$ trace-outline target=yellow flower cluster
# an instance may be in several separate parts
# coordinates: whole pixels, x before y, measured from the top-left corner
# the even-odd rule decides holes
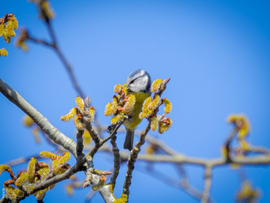
[[[162,134],[170,128],[172,124],[172,120],[170,118],[158,115],[159,116],[152,116],[151,121],[152,119],[151,128],[154,132],[155,131],[158,129],[158,131],[161,135]]]
[[[83,134],[84,146],[85,146],[91,143],[92,140],[91,137],[90,133],[85,129]]]
[[[159,79],[155,80],[152,84],[151,88],[151,92],[157,92],[160,88],[163,82],[163,80],[162,79]]]
[[[95,114],[95,110],[94,107],[88,107],[86,108],[83,100],[81,97],[77,96],[75,100],[77,107],[72,108],[68,114],[61,117],[61,120],[64,121],[69,121],[74,118],[74,123],[75,127],[79,130],[84,130],[86,126],[85,120],[86,118],[86,121],[93,122]],[[89,102],[90,104],[90,101]]]
[[[139,116],[140,120],[146,117],[150,117],[152,122],[151,125],[151,129],[154,131],[159,130],[157,131],[161,134],[168,130],[171,126],[172,125],[172,121],[169,117],[164,118],[165,114],[169,114],[170,113],[172,109],[172,105],[170,101],[166,98],[161,99],[158,93],[155,93],[153,97],[149,97],[145,100],[143,104],[142,111]],[[159,91],[161,88],[164,80],[158,79],[152,83],[151,90],[153,93]],[[159,109],[160,104],[161,105],[164,104],[164,115],[156,115]]]
[[[10,171],[11,170],[9,166],[4,164],[2,165],[0,165],[0,175],[1,175],[3,171]]]
[[[237,194],[236,198],[238,202],[243,202],[241,201],[248,202],[257,202],[255,201],[259,196],[259,191],[256,189],[254,189],[249,181],[245,180],[242,184],[240,189],[238,193]]]
[[[158,129],[159,127],[158,131],[161,135],[162,134],[170,128],[172,124],[172,120],[170,118],[166,117],[164,118],[160,121],[158,123]]]
[[[116,84],[114,88],[114,92],[118,94],[116,95],[114,95],[112,101],[106,105],[104,113],[105,116],[113,116],[111,120],[112,125],[113,124],[116,124],[127,115],[130,115],[132,112],[134,108],[136,101],[136,97],[133,95],[127,95],[126,88],[126,87],[119,84]]]
[[[250,130],[250,126],[248,120],[246,116],[239,114],[240,115],[234,114],[230,115],[227,120],[229,121],[227,122],[234,124],[235,126],[238,130],[238,138],[240,146],[240,148],[244,151],[248,150],[249,149],[249,145],[247,141],[245,139],[247,136]]]
[[[27,51],[28,49],[28,45],[27,47],[26,41],[28,37],[28,33],[26,29],[22,28],[21,27],[19,35],[16,42],[16,46],[17,46],[23,50],[23,51]]]
[[[0,49],[0,56],[6,57],[8,54],[7,50],[5,48],[1,48],[3,49]]]
[[[52,161],[52,170],[54,174],[60,174],[64,173],[67,169],[72,168],[68,165],[70,164],[66,164],[70,158],[70,156],[71,156],[69,152],[64,152],[61,157],[61,155],[58,156],[50,152],[44,151],[43,150],[40,154],[40,156],[46,158],[50,158]]]
[[[117,111],[118,102],[118,98],[115,96],[114,95],[112,102],[108,103],[106,106],[104,114],[106,116],[110,116],[114,115]]]
[[[38,162],[36,158],[32,157],[28,164],[27,171],[21,172],[15,177],[12,171],[9,166],[5,165],[0,165],[0,176],[3,171],[9,172],[12,179],[4,182],[4,187],[11,200],[15,200],[19,197],[23,197],[25,192],[20,189],[23,185],[26,186],[28,194],[33,192],[33,183],[41,183],[44,178],[51,172],[49,165],[43,162]],[[57,156],[50,152],[42,151],[40,155],[45,158],[50,158],[53,160],[52,167],[52,171],[56,174],[60,174],[64,173],[67,169],[72,168],[66,163],[70,158],[70,153],[65,152],[62,156]],[[33,194],[37,200],[42,200],[48,190],[52,189],[55,185],[49,187],[39,191]],[[17,188],[10,186],[10,184],[14,184]],[[57,162],[57,167],[53,165]]]
[[[45,20],[54,18],[55,15],[53,10],[52,9],[48,0],[28,0],[31,2],[35,2],[37,6],[39,9],[39,17],[42,18],[47,19]]]
[[[139,116],[141,120],[142,118],[148,117],[153,114],[157,111],[160,105],[164,104],[164,112],[165,114],[169,114],[172,108],[172,104],[171,103],[167,98],[161,99],[159,95],[160,94],[155,93],[152,99],[152,97],[148,97],[144,102],[143,106],[142,111]],[[162,85],[163,81],[164,80],[158,79],[152,83],[151,90],[153,93],[159,91]]]
[[[123,118],[124,118],[124,113],[120,112],[119,113],[112,117],[111,119],[111,123],[115,125],[116,124]]]
[[[10,43],[11,39],[12,36],[13,38],[16,34],[14,30],[16,30],[18,27],[18,22],[14,14],[7,14],[2,18],[0,18],[0,37],[2,37],[3,36],[5,41],[8,43]]]
[[[11,200],[16,201],[17,197],[22,197],[24,196],[24,192],[20,190],[15,188],[15,187],[10,186],[12,185],[5,185],[4,183],[4,187],[6,191],[6,192]]]
[[[0,37],[4,36],[3,37],[7,44],[11,42],[11,37],[14,37],[16,34],[14,30],[16,30],[18,27],[18,22],[14,14],[5,14],[4,17],[0,18]],[[3,49],[0,49],[0,56],[6,57],[8,54],[7,50],[5,48],[1,48]]]

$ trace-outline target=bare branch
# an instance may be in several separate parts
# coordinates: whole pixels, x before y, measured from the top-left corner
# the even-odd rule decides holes
[[[113,174],[112,176],[109,184],[112,184],[114,189],[115,186],[117,177],[118,177],[120,166],[121,161],[120,156],[119,150],[115,141],[116,141],[117,137],[115,136],[113,136],[111,140],[112,147],[112,151],[114,156],[114,167]]]
[[[90,133],[93,140],[94,140],[95,144],[95,145],[92,150],[87,154],[92,157],[93,157],[100,147],[110,139],[117,133],[117,131],[122,124],[123,124],[124,120],[121,120],[115,127],[108,137],[102,140],[99,136],[98,137],[96,133],[92,134],[94,135],[93,137],[91,133]],[[92,126],[89,124],[88,125],[87,123],[86,128],[89,132],[92,132]]]
[[[205,184],[204,189],[203,196],[201,200],[201,203],[207,203],[209,199],[210,194],[211,182],[212,168],[210,167],[206,167],[205,172]]]
[[[134,169],[134,165],[137,159],[138,155],[138,154],[140,151],[141,146],[145,143],[145,138],[150,129],[151,123],[151,119],[148,123],[148,124],[145,129],[145,130],[142,131],[141,134],[139,141],[135,143],[135,145],[131,151],[130,154],[127,164],[128,168],[126,174],[126,176],[123,187],[123,194],[129,196],[130,191],[129,190],[130,184],[131,186],[132,173]]]
[[[77,160],[79,160],[84,157],[83,148],[84,147],[83,142],[83,136],[82,138],[84,131],[85,130],[78,130],[76,135],[77,141],[76,150],[77,156]]]
[[[225,143],[225,147],[226,153],[227,162],[231,162],[231,159],[230,154],[231,150],[230,145],[233,138],[235,134],[236,133],[237,133],[239,129],[236,127],[235,127],[228,138]]]
[[[28,35],[27,38],[27,40],[29,40],[35,43],[41,44],[49,47],[54,48],[52,44],[46,41],[39,39],[34,38]]]

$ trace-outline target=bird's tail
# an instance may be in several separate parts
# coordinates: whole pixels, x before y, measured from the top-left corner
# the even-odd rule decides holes
[[[134,132],[134,129],[127,129],[127,131],[124,144],[124,149],[129,149],[131,151],[133,147]]]

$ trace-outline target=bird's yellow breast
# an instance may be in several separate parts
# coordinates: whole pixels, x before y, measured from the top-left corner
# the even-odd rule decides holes
[[[137,125],[140,124],[141,120],[139,117],[139,115],[142,111],[142,107],[145,99],[150,96],[149,95],[149,94],[143,92],[133,93],[129,93],[128,91],[127,95],[132,94],[135,96],[136,100],[132,114],[132,118],[130,123],[130,121],[125,121],[124,126],[129,129],[133,129],[136,128]]]

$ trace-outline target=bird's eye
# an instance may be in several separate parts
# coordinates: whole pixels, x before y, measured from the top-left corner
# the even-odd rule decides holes
[[[136,80],[133,80],[129,83],[131,84]]]

